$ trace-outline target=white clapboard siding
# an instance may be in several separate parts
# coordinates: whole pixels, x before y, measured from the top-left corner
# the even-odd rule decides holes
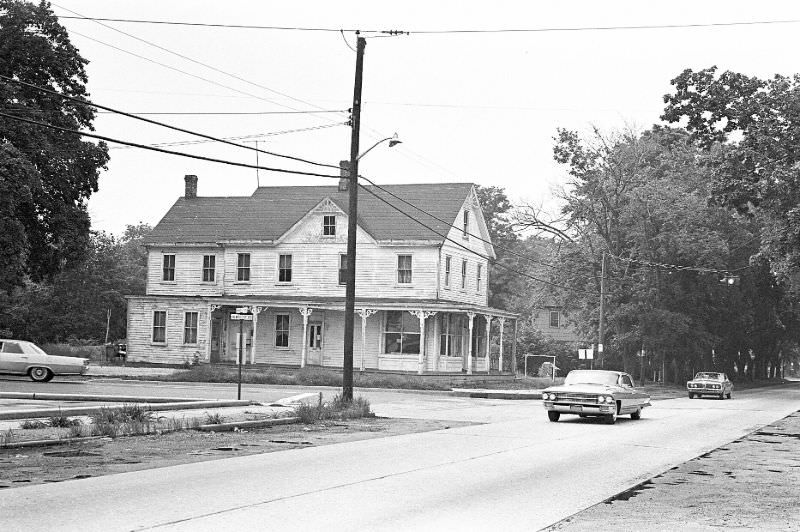
[[[223,289],[225,269],[223,262],[223,250],[215,247],[206,249],[192,248],[150,248],[148,252],[148,261],[146,293],[150,295],[191,295],[208,296],[221,295]],[[211,283],[202,281],[203,259],[205,255],[214,255],[216,259],[215,281]],[[163,281],[163,257],[166,253],[175,255],[175,281]]]
[[[208,306],[200,301],[140,297],[128,299],[128,334],[127,339],[128,353],[127,357],[128,361],[179,364],[193,361],[196,355],[200,361],[205,361],[208,332]],[[166,342],[157,344],[152,342],[153,326],[153,313],[157,310],[167,311]],[[183,344],[184,336],[185,313],[191,311],[198,313],[198,335],[196,344]]]

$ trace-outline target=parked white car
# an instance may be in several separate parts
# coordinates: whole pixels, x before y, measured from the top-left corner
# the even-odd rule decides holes
[[[0,373],[23,375],[28,375],[33,381],[46,382],[50,380],[56,375],[84,375],[88,369],[89,359],[73,357],[49,355],[34,343],[22,340],[0,339]]]

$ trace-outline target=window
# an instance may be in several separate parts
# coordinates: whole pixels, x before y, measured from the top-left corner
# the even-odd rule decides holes
[[[446,255],[445,260],[445,267],[444,286],[449,288],[450,284],[451,262],[451,257]]]
[[[384,338],[384,353],[418,354],[420,349],[420,336],[419,319],[415,317],[408,312],[402,311],[387,311],[383,334]]]
[[[184,344],[197,344],[198,320],[198,312],[185,312],[184,339]]]
[[[476,273],[476,279],[477,291],[479,292],[481,291],[482,277],[482,265],[478,263]]]
[[[550,327],[556,328],[559,327],[560,313],[557,311],[550,311]]]
[[[461,284],[461,288],[464,289],[466,288],[467,272],[467,261],[463,259],[462,264],[462,271]]]
[[[465,210],[463,214],[463,239],[468,240],[469,236],[469,211]]]
[[[166,343],[166,311],[153,311],[153,326],[152,341],[155,343]]]
[[[397,282],[400,284],[410,284],[412,281],[412,255],[398,255],[397,268]]]
[[[163,271],[162,280],[165,281],[175,281],[175,254],[167,254],[163,256],[163,266],[162,273]]]
[[[323,215],[323,236],[335,236],[336,232],[336,215]]]
[[[347,254],[339,254],[339,266],[338,281],[339,285],[345,285],[347,280]]]
[[[237,270],[237,281],[244,282],[250,282],[250,253],[238,253]]]
[[[288,314],[276,314],[275,337],[275,346],[278,347],[289,348],[289,326],[290,318]]]
[[[215,282],[215,255],[204,255],[203,260],[202,282]]]
[[[279,261],[278,282],[285,283],[290,283],[292,280],[292,255],[279,255]]]
[[[633,387],[633,384],[631,379],[630,376],[626,375],[620,375],[619,382],[620,385],[627,387]]]
[[[440,318],[440,356],[461,357],[465,351],[464,346],[464,341],[468,332],[468,319],[465,315],[442,314]]]

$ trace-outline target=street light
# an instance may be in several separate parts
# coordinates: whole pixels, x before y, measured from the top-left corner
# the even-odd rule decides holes
[[[389,143],[389,147],[393,147],[403,142],[399,138],[397,133],[394,133],[394,135],[390,137],[387,137],[378,141],[369,148],[360,154],[357,158],[357,160],[361,160],[365,155],[377,146],[382,143],[388,141]]]

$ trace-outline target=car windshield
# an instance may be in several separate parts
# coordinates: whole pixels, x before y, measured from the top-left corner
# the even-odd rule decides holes
[[[613,372],[585,370],[570,371],[565,379],[564,384],[591,384],[616,385],[618,381],[618,374]]]
[[[722,380],[722,375],[718,373],[706,373],[703,372],[696,374],[695,379],[712,380]]]

